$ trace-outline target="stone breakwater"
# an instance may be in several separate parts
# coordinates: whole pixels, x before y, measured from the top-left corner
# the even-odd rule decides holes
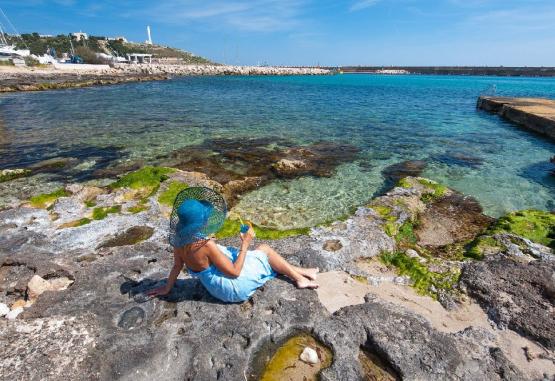
[[[0,92],[35,91],[84,87],[141,81],[164,80],[176,76],[197,76],[204,75],[208,76],[227,75],[267,75],[271,76],[286,75],[326,75],[331,74],[330,70],[317,68],[266,67],[212,65],[123,65],[119,64],[112,68],[91,70],[88,66],[81,70],[76,69],[68,70],[50,68],[40,69],[16,68],[6,68],[0,67]]]
[[[222,380],[259,379],[266,362],[288,338],[304,333],[329,349],[330,361],[317,352],[321,380],[393,379],[460,380],[511,380],[552,379],[555,375],[554,273],[555,214],[531,210],[512,214],[497,221],[483,215],[478,202],[432,181],[415,177],[404,178],[383,196],[374,199],[343,220],[291,235],[256,227],[260,235],[278,238],[268,242],[294,264],[321,267],[319,291],[298,290],[284,278],[273,279],[243,304],[222,304],[210,296],[198,281],[183,273],[169,296],[148,300],[143,292],[163,283],[173,260],[166,239],[168,217],[176,192],[188,186],[224,187],[201,173],[158,167],[146,167],[104,184],[67,184],[56,192],[35,196],[0,212],[0,314],[0,327],[2,379],[81,380],[132,379],[197,380],[218,379]],[[238,244],[238,222],[228,221],[219,236],[223,244]],[[297,366],[298,354],[284,370],[272,366],[272,374],[278,378]]]
[[[517,98],[495,97],[488,97],[482,96],[478,98],[477,107],[483,110],[499,114],[502,117],[525,128],[544,135],[555,140],[555,100],[534,98]]]

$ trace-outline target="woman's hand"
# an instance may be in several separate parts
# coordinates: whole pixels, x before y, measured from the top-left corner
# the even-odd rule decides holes
[[[147,294],[147,295],[151,297],[162,296],[168,295],[170,291],[166,286],[162,286],[148,291]]]
[[[242,242],[242,246],[247,247],[249,246],[253,239],[255,235],[255,233],[251,225],[246,233],[240,233],[240,235]]]

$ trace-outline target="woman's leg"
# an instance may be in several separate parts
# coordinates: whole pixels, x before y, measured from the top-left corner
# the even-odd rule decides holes
[[[318,284],[311,281],[308,277],[309,276],[304,274],[300,271],[309,270],[315,274],[318,269],[303,269],[295,267],[290,264],[274,250],[269,245],[263,244],[256,248],[265,253],[268,257],[269,263],[273,270],[280,274],[287,276],[294,281],[298,288],[317,288]]]

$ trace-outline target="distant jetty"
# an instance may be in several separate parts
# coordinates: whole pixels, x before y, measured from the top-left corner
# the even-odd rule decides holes
[[[555,100],[536,98],[520,98],[492,97],[482,96],[478,98],[477,107],[483,110],[496,113],[510,121],[518,124],[528,129],[547,136],[555,141]]]
[[[394,66],[390,67],[382,66],[345,66],[338,68],[332,68],[345,73],[354,73],[397,74],[445,75],[487,76],[514,76],[537,77],[555,77],[555,67],[480,67],[458,66]]]

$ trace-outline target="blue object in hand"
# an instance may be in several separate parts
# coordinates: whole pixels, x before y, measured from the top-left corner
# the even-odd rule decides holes
[[[247,233],[249,230],[250,226],[246,224],[242,224],[240,228],[240,232],[243,234]]]

